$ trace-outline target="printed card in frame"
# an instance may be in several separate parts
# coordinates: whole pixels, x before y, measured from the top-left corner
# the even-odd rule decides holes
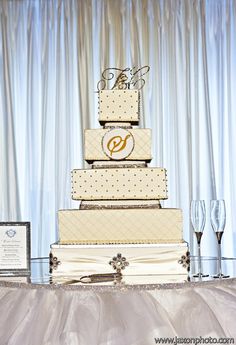
[[[11,275],[24,276],[30,274],[30,222],[0,222],[0,275],[5,276]]]

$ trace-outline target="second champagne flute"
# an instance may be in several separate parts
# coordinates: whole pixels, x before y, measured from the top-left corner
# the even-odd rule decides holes
[[[202,273],[201,254],[201,240],[206,220],[206,215],[205,204],[204,200],[192,200],[191,203],[191,220],[197,240],[198,248],[198,273],[192,276],[194,277],[203,278],[201,277],[206,277],[210,276],[208,274],[204,274]]]
[[[224,231],[226,220],[226,214],[225,201],[223,200],[211,200],[211,222],[212,228],[213,228],[217,238],[218,246],[218,274],[215,275],[214,278],[227,278],[230,276],[228,275],[224,275],[222,272],[222,262],[221,245],[221,241]]]

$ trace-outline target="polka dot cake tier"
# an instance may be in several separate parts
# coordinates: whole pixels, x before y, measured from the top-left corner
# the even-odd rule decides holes
[[[99,108],[98,106],[99,114],[99,122],[102,124],[109,121],[110,122],[114,121],[115,122],[129,122],[133,124],[138,124],[140,116],[140,92],[137,90],[103,90],[99,92],[99,102],[98,100]]]

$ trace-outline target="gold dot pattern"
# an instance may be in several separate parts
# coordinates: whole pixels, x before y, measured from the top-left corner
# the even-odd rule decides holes
[[[116,169],[112,168],[107,170],[103,169],[73,170],[72,175],[72,198],[75,200],[110,200],[114,199],[118,200],[127,199],[147,199],[158,200],[167,199],[167,185],[166,170],[162,168],[144,168],[140,169],[132,168],[122,168]]]

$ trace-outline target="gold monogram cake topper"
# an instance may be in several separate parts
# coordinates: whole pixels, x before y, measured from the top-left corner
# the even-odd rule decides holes
[[[119,160],[124,159],[129,156],[132,152],[134,148],[134,143],[135,145],[134,139],[131,133],[128,131],[124,129],[120,128],[115,128],[105,133],[102,139],[102,148],[104,153],[110,158],[114,160]]]
[[[145,81],[143,77],[145,75],[149,72],[150,68],[149,66],[144,66],[140,68],[133,67],[132,69],[128,67],[123,69],[117,68],[109,68],[105,69],[102,73],[102,78],[97,84],[97,88],[98,92],[105,89],[109,89],[111,90],[118,89],[122,90],[129,89],[134,89],[141,90],[145,84]]]

